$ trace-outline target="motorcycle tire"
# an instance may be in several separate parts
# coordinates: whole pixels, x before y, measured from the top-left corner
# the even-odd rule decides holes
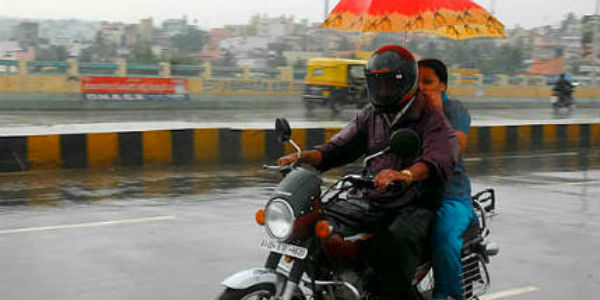
[[[331,99],[333,100],[330,104],[330,108],[334,114],[340,113],[340,112],[342,109],[343,104],[339,101],[336,99]]]
[[[249,287],[245,289],[235,289],[229,288],[225,289],[221,295],[216,299],[221,300],[267,300],[274,299],[275,291],[275,285],[268,283],[259,283]],[[302,293],[299,289],[294,293],[293,300],[303,300],[307,299],[302,295]]]
[[[315,104],[310,102],[305,102],[304,104],[306,111],[312,112],[314,110]]]

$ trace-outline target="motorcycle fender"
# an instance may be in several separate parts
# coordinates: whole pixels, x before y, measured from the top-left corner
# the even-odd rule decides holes
[[[225,287],[236,289],[244,289],[256,284],[261,283],[271,283],[277,286],[279,282],[280,283],[284,282],[285,277],[273,270],[264,268],[255,268],[238,272],[225,279],[222,283]]]

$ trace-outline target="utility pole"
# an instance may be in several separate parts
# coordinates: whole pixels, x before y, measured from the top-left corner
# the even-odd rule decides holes
[[[323,33],[325,36],[325,51],[326,55],[329,55],[329,37],[328,30],[324,28]],[[327,19],[329,11],[329,0],[325,0],[324,3],[324,21]]]
[[[600,0],[596,0],[596,5],[593,23],[593,28],[592,33],[593,37],[592,42],[593,40],[592,51],[592,68],[591,85],[595,88],[597,85],[597,76],[598,60],[597,56],[598,52],[598,42],[599,42],[597,37],[598,33],[599,12],[600,4]]]

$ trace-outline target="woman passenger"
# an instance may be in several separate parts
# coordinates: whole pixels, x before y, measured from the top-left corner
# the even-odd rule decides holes
[[[442,203],[436,214],[432,228],[432,259],[434,274],[434,280],[433,299],[446,299],[450,296],[454,299],[464,299],[460,276],[462,272],[462,267],[460,258],[463,241],[461,236],[475,216],[472,205],[470,181],[465,169],[463,157],[467,144],[468,135],[471,119],[468,111],[460,101],[448,98],[446,94],[448,78],[447,68],[439,59],[422,59],[418,64],[419,89],[430,98],[430,104],[442,110],[455,131],[459,142],[459,160],[451,176],[445,185]]]

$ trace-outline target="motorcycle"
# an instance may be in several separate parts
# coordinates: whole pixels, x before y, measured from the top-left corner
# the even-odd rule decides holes
[[[554,115],[559,117],[562,116],[568,116],[572,113],[575,106],[575,102],[572,96],[574,89],[579,85],[575,82],[568,91],[562,91],[564,92],[557,91],[553,92],[551,99],[552,106]]]
[[[255,213],[256,222],[265,228],[267,234],[259,246],[269,251],[264,267],[245,270],[232,275],[222,282],[226,289],[216,298],[221,300],[272,299],[292,300],[309,299],[327,300],[332,299],[371,299],[375,292],[370,289],[367,268],[356,261],[341,259],[335,255],[335,247],[342,244],[330,243],[334,234],[342,232],[342,226],[326,216],[327,208],[340,201],[347,201],[352,194],[361,189],[372,189],[374,176],[365,171],[371,159],[390,152],[403,157],[420,151],[421,146],[419,136],[413,130],[401,129],[393,134],[386,149],[363,159],[363,172],[343,176],[322,193],[321,188],[323,181],[319,173],[302,167],[299,158],[297,163],[287,166],[262,166],[267,169],[281,172],[284,176],[265,206]],[[495,212],[495,194],[493,189],[487,189],[473,196],[474,209],[478,218],[472,222],[463,235],[462,262],[463,270],[461,277],[465,299],[477,299],[489,290],[490,276],[487,267],[491,257],[499,252],[498,245],[489,241],[488,216]],[[412,283],[424,296],[432,292],[433,278],[430,260],[421,263],[415,272]],[[276,119],[276,136],[281,143],[288,142],[296,149],[300,159],[301,150],[291,138],[289,123],[284,119]],[[358,247],[362,241],[371,237],[370,233],[358,233],[350,236],[343,236],[343,245]],[[395,182],[392,188],[405,189],[406,184]]]

